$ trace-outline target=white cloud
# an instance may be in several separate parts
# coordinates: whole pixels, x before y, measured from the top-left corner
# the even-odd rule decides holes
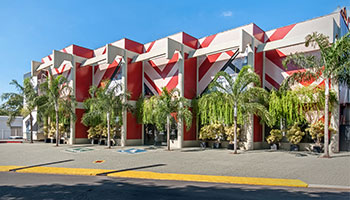
[[[233,11],[223,11],[221,15],[225,17],[231,17],[233,13],[231,12]]]

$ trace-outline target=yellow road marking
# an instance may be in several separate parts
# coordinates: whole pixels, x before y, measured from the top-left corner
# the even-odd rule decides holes
[[[49,167],[33,167],[29,168],[17,170],[15,172],[24,173],[31,173],[54,174],[77,175],[85,175],[94,176],[103,173],[107,173],[107,176],[113,177],[132,178],[162,180],[190,181],[199,182],[225,183],[234,184],[262,185],[275,186],[300,187],[308,187],[308,184],[298,179],[285,179],[269,178],[247,177],[221,176],[205,175],[183,174],[166,173],[162,173],[143,171],[134,171],[112,172],[116,170],[98,169],[75,168]],[[8,170],[24,167],[22,166],[0,166],[0,171],[10,171]]]
[[[0,171],[3,172],[7,172],[11,169],[14,169],[23,167],[25,166],[0,166]]]
[[[31,167],[29,168],[28,168],[16,170],[16,172],[23,173],[33,173],[52,174],[56,174],[75,175],[87,175],[94,176],[97,174],[109,172],[113,171],[115,170],[97,169],[77,168],[72,168],[52,167]],[[0,171],[8,171],[12,169],[15,169],[25,167],[23,166],[0,166]]]
[[[304,182],[300,180],[296,179],[284,179],[268,178],[246,177],[222,176],[203,175],[183,174],[161,173],[142,171],[127,171],[123,172],[113,173],[106,175],[114,177],[133,178],[147,179],[166,180],[189,181],[206,182],[223,183],[238,184],[261,185],[277,186],[300,187],[306,187],[309,185]]]

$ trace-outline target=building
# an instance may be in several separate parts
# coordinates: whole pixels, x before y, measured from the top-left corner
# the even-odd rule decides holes
[[[14,118],[10,125],[7,123],[9,118],[8,116],[0,116],[0,139],[2,140],[6,140],[11,138],[16,139],[14,138],[22,139],[24,135],[23,136],[22,125],[23,117],[21,117],[19,116]]]
[[[292,73],[295,68],[285,69],[282,65],[282,59],[291,53],[298,52],[317,53],[317,49],[310,47],[305,47],[304,43],[306,35],[316,31],[329,36],[331,43],[349,31],[349,21],[345,8],[330,14],[298,23],[267,31],[263,30],[257,25],[253,23],[201,38],[197,38],[186,33],[182,32],[145,44],[139,43],[125,38],[96,49],[89,49],[75,45],[71,45],[59,51],[55,50],[40,61],[32,61],[31,74],[35,82],[40,82],[46,71],[50,69],[53,75],[61,74],[69,80],[78,103],[75,110],[77,120],[71,127],[71,134],[70,143],[87,143],[87,128],[80,122],[84,111],[82,103],[89,96],[88,90],[91,85],[100,85],[102,80],[109,79],[121,82],[124,86],[123,91],[131,92],[130,104],[135,103],[140,95],[144,94],[155,95],[159,94],[163,86],[169,89],[178,88],[182,96],[188,99],[192,99],[200,95],[204,92],[216,73],[221,70],[234,73],[246,64],[252,66],[261,79],[263,87],[267,89],[278,88],[284,79]],[[129,112],[123,114],[122,145],[138,145],[147,143],[148,132],[143,125],[137,123],[135,117]],[[178,124],[177,137],[170,145],[180,147],[197,145],[197,136],[196,119],[194,119],[191,130],[187,131],[182,123]],[[252,125],[248,130],[247,149],[261,148],[264,140],[263,127],[259,122],[259,118],[255,116],[252,119]],[[344,110],[349,104],[349,89],[333,86],[340,96],[340,101]],[[332,114],[331,121],[333,127],[339,128],[339,114],[343,113],[338,107]],[[318,79],[309,84],[315,85],[322,84]],[[335,139],[338,145],[339,137]]]

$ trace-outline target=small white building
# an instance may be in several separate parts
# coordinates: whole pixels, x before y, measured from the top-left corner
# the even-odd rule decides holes
[[[23,117],[20,116],[16,117],[15,117],[10,126],[7,123],[9,117],[7,116],[0,116],[0,139],[9,139],[10,137],[11,136],[15,137],[13,136],[23,137],[22,122],[23,124]]]

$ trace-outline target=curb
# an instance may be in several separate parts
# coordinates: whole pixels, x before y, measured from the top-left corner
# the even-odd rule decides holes
[[[309,184],[308,187],[311,188],[327,189],[331,189],[346,190],[350,190],[350,186],[336,185],[330,185],[314,184]]]
[[[50,167],[37,167],[15,166],[0,166],[0,171],[5,172],[31,173],[48,174],[74,175],[95,176],[105,176],[123,178],[134,178],[143,179],[164,180],[184,181],[203,182],[215,183],[238,184],[255,185],[274,186],[297,187],[308,187],[308,184],[300,180],[296,179],[284,179],[268,178],[246,177],[222,176],[205,175],[183,174],[165,173],[161,173],[145,171],[121,171],[102,169],[74,168]]]

